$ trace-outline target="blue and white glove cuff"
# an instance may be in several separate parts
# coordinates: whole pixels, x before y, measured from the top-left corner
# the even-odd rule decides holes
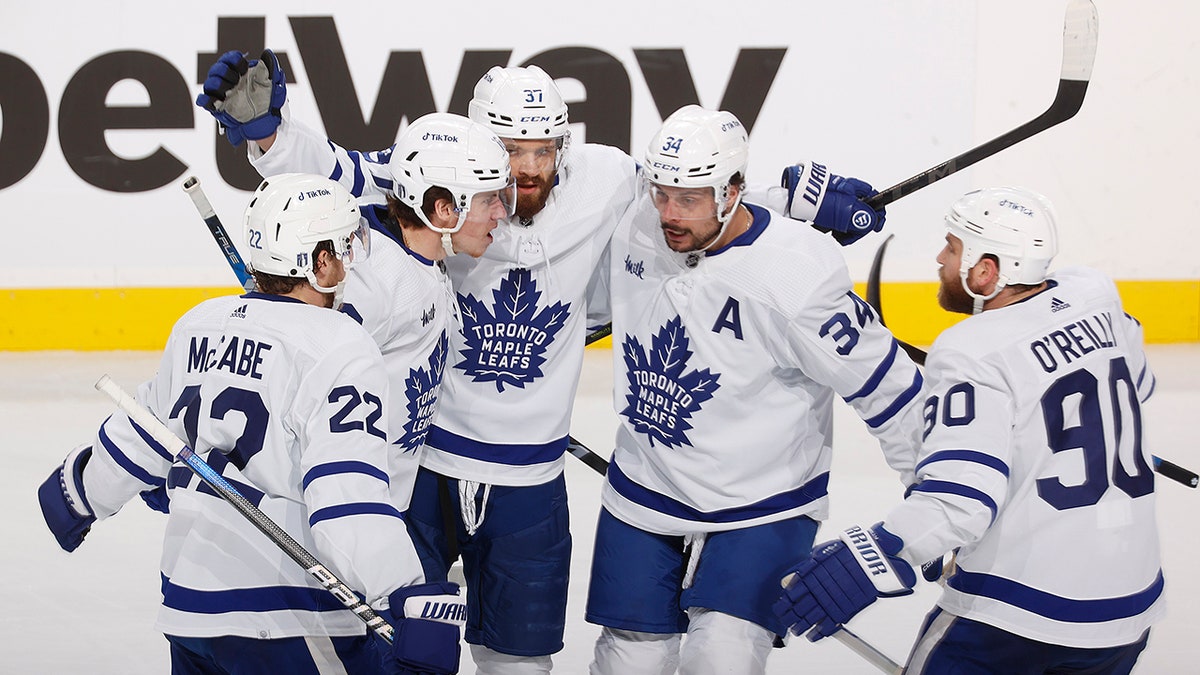
[[[827,191],[830,175],[827,166],[810,161],[796,164],[785,168],[782,183],[788,191],[788,199],[785,211],[790,218],[814,222]]]
[[[896,557],[903,547],[903,542],[900,538],[884,529],[880,523],[867,530],[855,525],[839,534],[839,538],[847,547],[882,597],[908,594],[915,583],[915,573],[907,563]],[[906,568],[901,570],[900,565]]]
[[[88,444],[83,444],[72,450],[65,459],[59,473],[59,481],[64,495],[73,512],[80,518],[86,518],[94,515],[88,502],[83,484],[82,467],[89,459],[93,448]]]

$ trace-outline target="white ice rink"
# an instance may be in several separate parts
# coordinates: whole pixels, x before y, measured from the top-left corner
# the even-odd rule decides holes
[[[122,353],[0,353],[0,451],[5,460],[0,478],[0,577],[7,581],[0,614],[0,674],[73,673],[127,675],[169,672],[167,643],[153,627],[159,595],[158,561],[164,518],[136,500],[115,517],[94,527],[85,544],[71,555],[61,551],[44,525],[36,500],[36,488],[73,446],[88,439],[114,406],[91,386],[105,372],[129,390],[155,373],[158,354]],[[1154,630],[1136,673],[1157,674],[1198,673],[1200,657],[1200,528],[1196,527],[1200,493],[1159,477],[1156,483],[1170,613]],[[834,465],[831,482],[832,516],[817,538],[820,542],[844,525],[877,522],[900,497],[901,489],[861,424],[841,405],[837,419]],[[1200,453],[1195,451],[1193,415],[1200,417],[1200,344],[1151,347],[1151,363],[1158,377],[1158,388],[1146,412],[1151,452],[1193,469],[1200,466]],[[556,673],[586,673],[597,628],[583,621],[586,579],[602,478],[571,457],[567,469],[575,547],[565,650],[555,656]],[[895,660],[902,660],[923,616],[937,596],[937,587],[926,583],[916,595],[877,603],[853,621],[851,628]],[[607,457],[616,420],[610,405],[609,352],[589,351],[574,417],[573,435]],[[814,644],[794,638],[790,645],[771,654],[769,673],[873,673],[874,669],[833,639]],[[462,673],[475,672],[466,656]]]

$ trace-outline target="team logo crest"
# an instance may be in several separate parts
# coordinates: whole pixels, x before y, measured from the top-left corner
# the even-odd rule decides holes
[[[635,337],[627,336],[622,347],[628,374],[629,392],[626,396],[627,405],[620,413],[630,421],[636,431],[647,435],[652,446],[656,440],[668,447],[692,445],[685,432],[692,428],[689,420],[719,387],[719,374],[711,373],[709,369],[688,371],[688,362],[692,355],[680,318],[675,316],[653,336],[649,355]]]
[[[443,331],[428,359],[428,368],[412,368],[405,382],[405,391],[407,400],[408,420],[404,426],[402,435],[394,444],[401,447],[405,453],[414,452],[423,445],[436,405],[438,394],[444,373],[448,341],[446,333]]]
[[[494,306],[490,309],[472,295],[458,296],[462,319],[462,332],[465,342],[461,361],[454,366],[472,377],[473,382],[495,382],[498,391],[503,392],[506,384],[520,388],[544,374],[539,367],[545,362],[545,352],[570,315],[570,304],[559,303],[539,309],[538,303],[541,294],[528,269],[517,269],[510,272],[492,292]]]

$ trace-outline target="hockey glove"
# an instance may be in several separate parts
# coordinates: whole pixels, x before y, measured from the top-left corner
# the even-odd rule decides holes
[[[286,99],[286,77],[274,53],[266,49],[258,60],[247,60],[241,52],[234,51],[226,52],[209,70],[201,93],[195,103],[211,113],[224,130],[227,140],[236,147],[245,139],[258,140],[271,136],[279,126],[281,119],[281,109]]]
[[[896,556],[903,547],[902,540],[885,529],[880,522],[866,531],[857,525],[843,532],[838,540],[826,542],[814,548],[812,557],[793,568],[783,580],[784,592],[772,609],[796,636],[806,633],[811,642],[833,635],[845,623],[880,597],[891,597],[910,594],[916,581],[915,572],[909,564]]]
[[[781,183],[788,195],[785,212],[789,217],[812,222],[817,229],[831,233],[838,242],[844,246],[854,243],[870,232],[882,230],[886,216],[885,209],[875,210],[863,201],[878,193],[868,183],[854,178],[847,178],[829,173],[824,165],[810,162],[787,167],[783,173]]]
[[[38,498],[46,523],[63,550],[71,552],[81,544],[96,519],[88,502],[84,491],[82,473],[92,453],[92,446],[84,445],[73,450],[67,457],[62,466],[55,470],[38,488]]]
[[[435,582],[399,588],[389,596],[390,609],[385,613],[394,630],[391,652],[403,675],[449,675],[458,671],[460,656],[460,634],[466,619],[466,605],[457,584],[450,582]]]

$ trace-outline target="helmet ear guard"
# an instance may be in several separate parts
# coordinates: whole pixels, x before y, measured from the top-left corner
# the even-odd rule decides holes
[[[947,230],[962,241],[960,275],[964,288],[976,301],[976,313],[981,312],[983,302],[994,297],[1007,285],[1036,285],[1045,280],[1049,266],[1058,249],[1056,220],[1052,205],[1044,196],[1024,188],[1014,187],[998,187],[969,192],[954,203],[946,217]],[[999,276],[995,289],[987,296],[978,295],[967,286],[967,273],[986,255],[994,255],[998,262]]]

